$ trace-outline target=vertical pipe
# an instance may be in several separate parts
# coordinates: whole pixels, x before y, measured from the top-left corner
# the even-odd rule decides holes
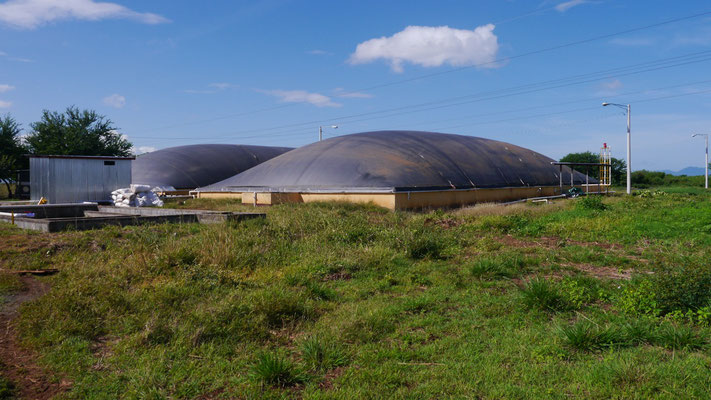
[[[563,192],[563,186],[562,169],[562,165],[559,165],[559,180],[560,194],[564,193]]]
[[[322,126],[319,126],[319,141],[322,141]]]
[[[631,107],[629,103],[627,106],[627,194],[631,194]]]

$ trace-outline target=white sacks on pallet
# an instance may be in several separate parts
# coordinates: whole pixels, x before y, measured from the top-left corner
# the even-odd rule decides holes
[[[133,184],[128,188],[117,189],[111,193],[114,205],[120,207],[147,207],[156,206],[161,207],[163,206],[163,202],[154,191],[152,191],[150,186],[146,185],[135,185]]]

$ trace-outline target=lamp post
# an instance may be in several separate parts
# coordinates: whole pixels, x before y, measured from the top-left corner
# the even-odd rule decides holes
[[[700,136],[704,136],[705,138],[705,189],[708,189],[708,167],[709,163],[708,156],[708,134],[692,134],[692,137]]]
[[[319,141],[322,141],[323,133],[322,134],[324,126],[319,126]],[[338,125],[330,125],[325,127],[329,127],[333,129],[337,129],[338,127]]]
[[[631,194],[631,108],[630,104],[625,105],[623,104],[611,103],[603,102],[601,106],[615,106],[623,109],[626,111],[627,119],[627,158],[626,162],[627,166],[627,194]]]

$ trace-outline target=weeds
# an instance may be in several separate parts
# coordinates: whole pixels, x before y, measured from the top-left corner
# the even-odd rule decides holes
[[[528,282],[521,290],[524,305],[530,309],[537,309],[545,311],[561,311],[571,309],[572,305],[567,300],[555,284],[550,281],[545,279],[535,278]]]
[[[300,348],[302,357],[304,361],[311,369],[321,371],[328,370],[345,365],[349,359],[340,347],[331,342],[326,342],[317,337],[313,336],[308,338],[302,342]]]
[[[271,353],[263,353],[258,356],[256,363],[252,366],[251,373],[254,379],[264,384],[281,387],[287,387],[302,383],[306,380],[306,376],[290,361],[286,358],[280,355]]]
[[[603,211],[607,209],[607,206],[603,202],[601,196],[588,195],[581,197],[576,200],[576,208],[580,210]]]

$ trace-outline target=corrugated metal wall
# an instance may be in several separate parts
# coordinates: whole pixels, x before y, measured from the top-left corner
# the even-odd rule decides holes
[[[38,200],[44,196],[51,204],[80,202],[87,201],[107,201],[111,199],[110,192],[119,188],[128,187],[131,183],[131,160],[111,160],[95,159],[30,157],[31,200]]]

